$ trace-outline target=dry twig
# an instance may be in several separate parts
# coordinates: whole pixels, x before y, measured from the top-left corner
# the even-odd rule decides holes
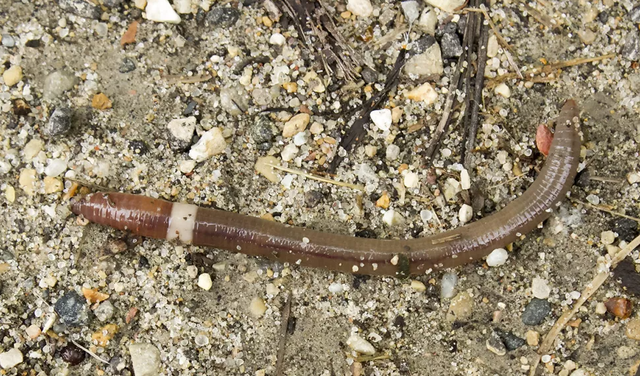
[[[311,174],[306,172],[290,168],[272,164],[266,163],[267,166],[287,172],[298,175],[303,176],[307,178],[323,182],[336,185],[350,188],[361,191],[364,191],[364,187],[354,184],[343,182],[338,181]]]
[[[277,357],[275,375],[278,376],[282,375],[282,371],[284,359],[286,342],[287,336],[287,331],[291,309],[291,302],[292,298],[290,293],[286,299],[285,305],[284,305],[281,317],[280,337],[278,345]]]

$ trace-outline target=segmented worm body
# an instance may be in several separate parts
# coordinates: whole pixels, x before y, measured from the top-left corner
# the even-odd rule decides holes
[[[199,246],[209,246],[290,263],[361,274],[403,276],[423,273],[428,270],[456,266],[482,258],[496,248],[503,247],[531,231],[551,214],[553,208],[566,194],[571,187],[577,171],[581,143],[577,104],[571,100],[565,103],[556,122],[556,130],[547,160],[534,183],[523,194],[497,213],[453,230],[418,239],[396,240],[369,239],[321,232],[304,228],[292,227],[262,219],[234,213],[124,193],[94,193],[75,200],[71,211],[91,221],[148,237],[175,240]]]

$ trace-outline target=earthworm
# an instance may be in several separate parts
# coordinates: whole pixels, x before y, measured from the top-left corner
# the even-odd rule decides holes
[[[199,246],[209,246],[289,263],[359,274],[405,276],[424,273],[430,270],[457,266],[482,258],[495,249],[502,247],[522,237],[551,215],[553,209],[566,195],[573,183],[577,171],[581,144],[578,108],[574,100],[569,100],[564,105],[556,122],[555,133],[547,159],[536,180],[523,194],[497,213],[452,230],[422,238],[393,240],[359,238],[351,236],[321,232],[299,227],[292,227],[264,219],[182,203],[174,203],[159,199],[124,193],[95,193],[74,199],[71,205],[75,214],[84,216],[87,220],[146,237],[174,240]]]

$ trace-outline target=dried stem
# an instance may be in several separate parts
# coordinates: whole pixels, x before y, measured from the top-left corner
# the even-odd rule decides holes
[[[338,181],[311,174],[303,171],[294,169],[272,164],[266,163],[267,166],[287,172],[298,175],[303,176],[307,178],[323,182],[336,185],[350,188],[361,191],[364,191],[364,187],[354,184],[343,182]]]

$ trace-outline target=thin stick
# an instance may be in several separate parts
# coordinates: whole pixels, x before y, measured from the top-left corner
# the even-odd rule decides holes
[[[100,361],[106,364],[109,364],[109,362],[101,358],[97,355],[88,349],[84,347],[72,339],[71,340],[71,341],[73,344],[87,353],[91,356]]]
[[[620,178],[610,177],[605,177],[595,176],[591,176],[593,177],[589,177],[589,180],[599,181],[603,182],[616,183],[622,183],[624,180]]]
[[[277,376],[281,376],[282,374],[283,363],[284,359],[288,324],[291,311],[291,302],[292,298],[290,293],[286,299],[283,309],[281,317],[280,337],[278,345],[277,357],[275,375]]]
[[[561,331],[577,312],[580,308],[597,290],[606,280],[609,276],[610,272],[636,248],[640,245],[640,236],[638,236],[623,249],[618,252],[609,262],[598,263],[597,268],[597,272],[593,280],[587,284],[580,297],[576,302],[571,310],[564,313],[557,321],[545,337],[538,351],[539,355],[545,354],[551,351],[555,340]],[[541,357],[536,358],[530,372],[530,376],[534,376]]]
[[[571,201],[589,207],[593,209],[599,210],[613,215],[618,216],[632,220],[633,220],[640,223],[640,218],[633,217],[628,215],[616,212],[605,208],[599,205],[594,205],[572,198],[570,198]]]
[[[338,181],[311,174],[303,171],[294,169],[272,164],[266,163],[267,166],[287,172],[298,175],[315,180],[327,183],[336,185],[350,188],[361,191],[364,191],[364,187],[354,184],[343,182]]]
[[[466,152],[467,139],[469,132],[471,114],[472,110],[472,106],[475,106],[475,102],[472,102],[471,78],[471,74],[473,62],[473,51],[475,43],[476,31],[476,24],[480,15],[476,13],[472,13],[467,15],[467,27],[471,29],[469,34],[465,35],[463,48],[467,51],[466,60],[467,66],[464,77],[464,91],[465,95],[464,100],[464,106],[465,110],[463,116],[463,121],[464,129],[462,132],[461,155],[463,165]],[[478,4],[478,0],[471,0],[471,5],[475,8]],[[480,74],[479,70],[477,74]]]

